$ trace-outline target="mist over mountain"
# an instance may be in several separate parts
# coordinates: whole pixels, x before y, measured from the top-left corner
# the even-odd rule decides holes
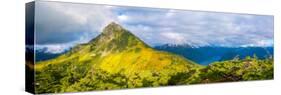
[[[32,52],[32,55],[34,52],[35,56],[35,61],[43,61],[55,58],[67,52],[71,49],[71,47],[67,48],[54,48],[50,47],[46,46],[48,47],[43,46],[45,47],[41,46],[39,48],[37,44],[37,47],[34,48],[33,46],[27,46],[26,48],[26,52]]]

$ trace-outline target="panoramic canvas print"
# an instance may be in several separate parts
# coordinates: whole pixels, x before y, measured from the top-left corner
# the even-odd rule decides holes
[[[273,79],[274,33],[274,17],[269,15],[261,15],[230,13],[213,12],[167,9],[104,5],[41,1],[36,1],[26,4],[26,91],[33,93],[55,93],[121,89],[185,85],[243,81],[260,80],[269,80]]]

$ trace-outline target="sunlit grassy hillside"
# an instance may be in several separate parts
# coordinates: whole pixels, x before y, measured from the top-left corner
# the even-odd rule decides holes
[[[143,87],[145,84],[137,82],[142,80],[136,80],[137,76],[148,81],[157,82],[153,77],[161,78],[159,83],[150,83],[145,85],[153,86],[166,85],[171,75],[174,75],[181,72],[189,72],[190,70],[194,70],[203,67],[199,65],[180,56],[173,54],[167,52],[157,51],[151,48],[139,39],[132,34],[115,23],[111,23],[104,29],[103,33],[88,43],[76,46],[69,52],[54,59],[46,61],[41,62],[36,65],[36,84],[38,84],[36,87],[38,93],[51,92],[78,91],[86,91],[89,89],[103,89],[126,88]],[[104,82],[97,87],[91,86],[83,88],[84,83],[86,80],[94,82],[98,81],[100,79],[94,79],[98,76],[99,72],[103,72],[107,74],[101,74],[102,76],[118,74],[122,74],[124,77],[129,79],[131,81],[125,80],[126,84],[131,84],[131,86],[127,85],[126,87],[113,86],[117,84],[108,81],[102,80]],[[90,78],[92,80],[87,80]]]

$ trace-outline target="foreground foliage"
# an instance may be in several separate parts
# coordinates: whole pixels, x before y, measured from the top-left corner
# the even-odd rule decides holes
[[[36,89],[37,93],[43,93],[66,92],[80,91],[101,90],[115,89],[128,88],[151,87],[174,85],[181,85],[203,83],[222,82],[241,81],[256,80],[273,79],[273,59],[269,58],[268,59],[260,60],[256,58],[248,58],[243,60],[235,59],[227,61],[213,63],[208,66],[204,67],[187,70],[179,72],[176,72],[172,70],[164,70],[160,72],[156,72],[143,70],[129,75],[121,70],[119,72],[111,73],[98,68],[96,69],[92,68],[90,71],[90,64],[85,62],[80,65],[70,63],[50,65],[44,69],[36,72]]]
[[[258,80],[262,80],[273,79],[273,60],[271,57],[264,59],[259,59],[255,56],[252,58],[248,56],[244,59],[240,60],[237,58],[231,60],[219,62],[215,62],[204,68],[202,68],[198,74],[197,79],[194,83],[204,83],[223,82],[241,81]]]

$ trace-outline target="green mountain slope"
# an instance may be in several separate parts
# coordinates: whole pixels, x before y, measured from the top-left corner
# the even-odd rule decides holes
[[[265,59],[260,59],[255,56],[252,58],[248,56],[244,59],[235,58],[231,60],[211,63],[209,66],[203,66],[199,65],[181,56],[166,52],[154,50],[127,30],[115,23],[111,23],[105,27],[101,34],[89,42],[85,44],[78,45],[76,46],[68,52],[56,58],[35,64],[35,68],[33,66],[29,66],[31,70],[35,70],[35,93],[51,93],[70,92],[81,91],[102,90],[128,88],[151,87],[174,85],[182,85],[204,83],[224,82],[235,81],[261,80],[268,79],[273,79],[273,56]]]
[[[244,59],[240,59],[237,57],[231,60],[216,62],[210,64],[210,65],[200,69],[199,72],[197,72],[194,76],[196,77],[189,78],[185,80],[179,81],[177,81],[177,83],[186,84],[208,83],[225,82],[245,81],[258,80],[266,80],[273,79],[274,75],[274,69],[273,58],[269,57],[265,59],[260,59],[256,56],[254,54],[254,58],[249,56]],[[188,80],[192,79],[193,81],[191,82]]]
[[[180,79],[185,79],[190,77],[199,70],[202,66],[196,64],[189,60],[177,55],[171,53],[154,50],[142,41],[127,30],[126,30],[119,25],[115,23],[111,23],[105,27],[102,33],[94,39],[88,43],[79,45],[75,47],[67,53],[56,58],[38,63],[35,67],[36,73],[36,93],[65,92],[99,90],[109,89],[130,88],[167,85],[172,85],[176,84],[176,81],[172,81],[173,76],[182,73],[187,74]]]

